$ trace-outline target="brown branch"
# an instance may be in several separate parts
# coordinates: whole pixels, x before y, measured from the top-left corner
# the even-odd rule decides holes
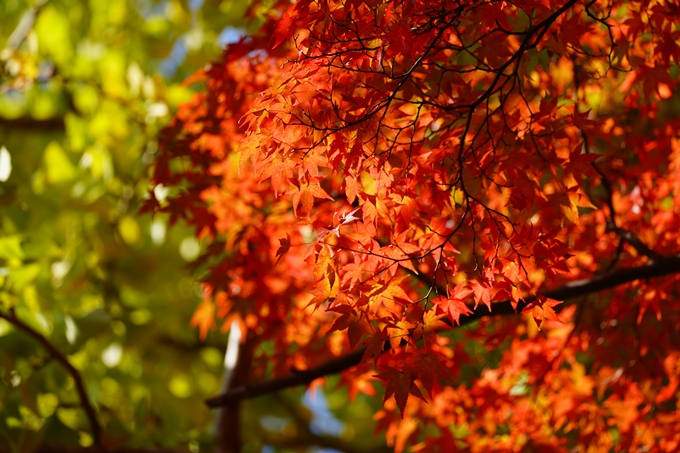
[[[653,250],[649,247],[641,240],[634,234],[622,228],[614,227],[609,230],[616,233],[621,239],[625,241],[629,244],[641,255],[646,256],[653,260],[658,260],[663,258],[663,256]]]
[[[285,376],[256,384],[239,386],[221,395],[207,400],[206,404],[212,408],[229,404],[238,401],[251,398],[308,383],[320,377],[338,373],[360,363],[364,352],[364,347],[346,355],[331,360],[325,363],[307,370],[295,371],[292,375]]]
[[[554,289],[539,293],[543,296],[562,301],[579,297],[609,289],[638,280],[660,277],[680,272],[680,254],[671,257],[661,258],[640,266],[619,269],[588,279],[574,281]],[[516,312],[512,307],[510,301],[506,300],[492,304],[493,312],[491,313],[486,306],[479,306],[473,314],[461,319],[461,326],[482,318],[494,315],[503,315],[514,314],[536,300],[537,296],[529,296],[517,306]]]
[[[606,231],[616,233],[622,241],[619,245],[619,253],[623,242],[630,244],[640,255],[644,255],[653,260],[663,259],[662,255],[654,251],[649,247],[633,233],[618,226],[616,219],[616,212],[613,199],[614,190],[611,182],[603,170],[595,162],[591,162],[591,166],[601,178],[601,183],[606,193],[605,203],[609,211],[606,221]],[[574,99],[578,101],[577,94],[579,87],[579,81],[580,67],[574,62],[573,74],[574,92]],[[584,150],[586,154],[591,154],[590,148],[588,142],[588,136],[583,130],[579,130],[583,143]],[[614,258],[613,264],[615,264],[619,257],[618,251]],[[578,104],[576,107],[578,113]]]
[[[51,343],[49,339],[17,317],[12,310],[6,313],[0,310],[0,318],[4,319],[36,340],[48,351],[50,355],[64,367],[74,380],[81,405],[85,412],[91,426],[92,435],[95,445],[101,445],[101,427],[98,420],[96,412],[88,397],[82,377],[79,372],[70,362],[65,355],[61,352]]]
[[[638,280],[660,277],[673,274],[680,273],[680,254],[671,257],[661,258],[640,266],[615,270],[605,274],[591,278],[571,282],[557,288],[540,293],[540,295],[561,301],[572,299],[612,288]],[[360,363],[366,349],[362,348],[343,356],[330,360],[325,363],[307,370],[299,371],[289,375],[250,385],[244,385],[207,400],[206,404],[212,408],[297,386],[307,384],[318,378],[343,371]],[[520,312],[529,304],[535,301],[537,297],[532,295],[527,297],[514,309],[509,299],[492,304],[493,313],[484,305],[480,305],[470,316],[461,316],[460,325],[466,325],[483,318],[498,315],[513,315]]]
[[[239,401],[222,408],[218,412],[216,418],[216,442],[215,453],[237,453],[242,450],[241,427],[241,420],[240,406]],[[251,368],[255,344],[252,333],[249,334],[244,342],[239,344],[236,365],[232,370],[225,370],[229,375],[224,377],[228,380],[226,388],[239,387],[247,383]],[[239,340],[230,336],[230,341]]]
[[[32,130],[55,130],[57,131],[65,129],[65,120],[61,117],[42,119],[36,119],[28,117],[8,118],[0,117],[0,127],[9,129]]]

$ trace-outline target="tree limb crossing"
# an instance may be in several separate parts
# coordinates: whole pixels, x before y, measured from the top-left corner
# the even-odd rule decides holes
[[[609,289],[638,280],[660,277],[673,274],[680,273],[680,255],[653,260],[644,265],[614,270],[605,274],[591,278],[573,281],[557,288],[540,293],[539,295],[558,300],[567,300]],[[241,400],[253,398],[266,394],[275,392],[288,388],[307,384],[318,378],[328,375],[336,374],[360,363],[364,354],[365,348],[361,348],[357,350],[306,370],[297,371],[289,375],[254,384],[241,386],[232,389],[225,393],[206,400],[206,404],[212,408],[228,405]],[[492,304],[493,313],[484,305],[478,306],[471,315],[463,315],[460,319],[460,326],[465,325],[486,317],[501,315],[512,315],[520,312],[529,304],[536,300],[538,296],[532,295],[527,297],[514,309],[509,299]]]

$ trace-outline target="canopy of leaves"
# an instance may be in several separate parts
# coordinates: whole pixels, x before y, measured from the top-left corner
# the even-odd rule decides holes
[[[313,445],[344,451],[400,451],[678,451],[680,221],[680,7],[676,1],[569,0],[461,1],[439,0],[162,1],[12,0],[0,4],[0,294],[0,452],[201,451],[306,451]],[[222,385],[227,330],[232,350],[241,331],[237,357]],[[337,419],[318,417],[325,393]],[[301,406],[302,385],[312,384],[305,405]]]
[[[226,339],[216,333],[204,342],[188,323],[202,293],[186,268],[201,250],[194,234],[181,223],[168,230],[168,215],[139,215],[139,208],[150,187],[161,201],[169,189],[150,185],[150,166],[158,152],[158,134],[180,105],[202,85],[179,83],[220,53],[220,48],[263,21],[262,15],[243,21],[248,2],[214,1],[106,1],[50,0],[49,2],[0,1],[0,452],[26,452],[113,451],[207,451],[215,445],[215,416],[201,401],[220,392]],[[336,428],[332,436],[315,429],[325,412],[302,405],[302,389],[283,396],[264,397],[241,411],[243,423],[251,434],[244,439],[244,451],[261,451],[263,443],[290,446],[291,431],[300,445],[322,445],[347,450]],[[342,407],[337,416],[358,422],[344,424],[346,435],[368,438],[372,430],[371,414],[380,407],[379,401],[358,398],[352,407],[342,406],[347,397],[341,391],[327,398],[330,408]]]
[[[680,94],[680,6],[674,1],[526,0],[481,2],[426,0],[304,0],[276,3],[258,33],[229,46],[221,58],[196,76],[207,88],[182,107],[163,135],[153,181],[178,190],[165,201],[151,199],[146,207],[192,224],[205,249],[199,260],[205,296],[192,321],[202,333],[239,324],[252,355],[240,385],[208,403],[219,406],[340,372],[350,395],[364,394],[385,400],[375,419],[395,451],[677,451],[680,422],[677,411],[680,244]]]
[[[192,231],[180,225],[168,231],[168,216],[138,216],[139,207],[149,188],[150,166],[158,149],[158,134],[182,102],[189,100],[198,86],[180,85],[182,80],[219,54],[224,42],[236,40],[249,24],[241,18],[248,2],[212,1],[150,1],[10,0],[0,2],[0,452],[30,452],[54,446],[56,452],[97,443],[111,448],[127,446],[205,448],[214,444],[213,415],[201,400],[220,391],[225,342],[219,335],[204,343],[188,324],[201,292],[185,267],[200,252]],[[167,190],[158,185],[155,194],[161,198]]]

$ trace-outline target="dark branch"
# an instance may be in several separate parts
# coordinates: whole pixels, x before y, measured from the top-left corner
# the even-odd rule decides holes
[[[95,445],[100,445],[101,437],[101,427],[98,420],[96,412],[88,397],[82,377],[79,372],[69,361],[66,356],[55,347],[46,337],[17,317],[13,311],[5,312],[0,311],[0,318],[4,319],[39,342],[49,353],[55,359],[64,367],[74,380],[80,403],[85,412],[90,424]]]
[[[44,119],[37,119],[26,117],[21,117],[12,119],[0,117],[0,127],[9,129],[32,130],[55,130],[57,131],[65,129],[65,125],[64,118],[60,117]]]
[[[607,231],[615,232],[621,240],[616,254],[610,266],[613,267],[618,260],[624,243],[628,243],[641,255],[646,256],[654,261],[664,257],[660,254],[655,252],[640,240],[636,235],[618,226],[616,219],[616,212],[613,199],[614,190],[611,182],[603,170],[595,162],[591,162],[592,168],[597,172],[601,179],[601,183],[606,193],[605,203],[609,211],[606,223]],[[574,72],[573,76],[575,92],[578,92],[579,86],[579,81],[580,67],[574,62]],[[588,141],[588,136],[583,130],[579,130],[582,138],[584,150],[587,155],[591,153]],[[590,13],[587,13],[596,20]]]
[[[321,365],[305,370],[297,371],[290,375],[251,385],[247,385],[236,387],[226,393],[210,399],[205,402],[210,407],[215,407],[227,405],[241,400],[253,398],[261,395],[276,392],[288,388],[308,383],[320,377],[327,375],[336,374],[360,363],[364,353],[364,347],[353,352],[329,361]]]
[[[610,230],[615,232],[622,239],[628,243],[641,255],[646,256],[653,260],[658,260],[663,258],[663,256],[651,249],[634,234],[622,228],[615,227]]]
[[[680,255],[659,259],[640,266],[615,270],[605,274],[588,279],[574,281],[557,288],[539,293],[543,296],[561,301],[572,299],[616,287],[637,280],[653,278],[680,273]],[[241,400],[279,391],[291,387],[307,384],[318,378],[343,371],[360,363],[364,353],[364,347],[353,352],[329,361],[321,365],[286,376],[254,384],[237,387],[223,394],[207,400],[206,404],[211,408],[227,405]],[[536,301],[537,297],[532,295],[527,297],[514,309],[509,299],[492,304],[493,313],[486,306],[480,305],[470,316],[461,316],[460,325],[465,325],[486,317],[501,315],[513,315],[520,312],[529,304]]]

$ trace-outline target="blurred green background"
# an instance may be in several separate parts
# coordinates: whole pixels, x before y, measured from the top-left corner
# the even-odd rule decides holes
[[[180,81],[219,56],[222,48],[256,26],[240,19],[249,2],[223,0],[1,0],[0,11],[0,314],[19,318],[49,340],[79,370],[108,441],[113,445],[174,447],[196,452],[213,448],[214,414],[201,402],[220,391],[226,337],[214,333],[203,343],[188,323],[200,297],[200,289],[186,265],[198,256],[200,246],[189,229],[179,224],[170,229],[166,219],[137,213],[150,188],[162,199],[165,188],[150,186],[150,168],[158,148],[157,135],[179,106],[202,85],[182,86]],[[94,442],[71,375],[39,342],[0,318],[0,452],[31,452],[41,444],[89,446]],[[375,402],[360,397],[350,406],[343,391],[316,400],[302,399],[302,389],[261,398],[244,406],[245,451],[311,451],[309,446],[340,447],[347,451],[376,451],[369,417],[376,411]],[[351,438],[361,440],[357,445],[344,442]],[[335,409],[335,417],[325,407]]]

